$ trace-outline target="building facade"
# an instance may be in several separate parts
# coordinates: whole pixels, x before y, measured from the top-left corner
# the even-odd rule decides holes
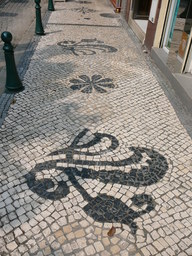
[[[120,5],[121,14],[141,42],[148,50],[156,63],[178,91],[180,95],[184,96],[185,100],[184,101],[192,104],[192,0],[121,0]]]
[[[167,64],[173,73],[188,73],[192,74],[192,28],[192,0],[121,0],[121,13],[139,39],[150,51],[154,48],[162,49]],[[120,6],[120,2],[118,0],[118,6]]]
[[[192,0],[171,0],[173,1],[164,0],[161,9],[157,26],[156,36],[153,45],[154,48],[159,48],[163,50],[167,56],[166,61],[167,65],[173,73],[187,73],[192,74],[192,46],[191,48],[192,40]],[[160,20],[164,20],[163,24],[161,24]]]

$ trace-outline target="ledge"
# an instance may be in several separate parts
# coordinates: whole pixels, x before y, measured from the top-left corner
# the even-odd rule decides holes
[[[158,67],[168,79],[170,82],[172,87],[177,95],[188,110],[191,111],[192,107],[192,75],[188,74],[172,73],[166,63],[167,61],[167,54],[162,50],[164,49],[156,48],[152,48],[151,52],[151,56],[153,60],[154,60]]]

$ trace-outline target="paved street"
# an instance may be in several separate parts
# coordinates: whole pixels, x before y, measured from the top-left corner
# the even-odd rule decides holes
[[[77,1],[66,2],[60,1],[55,2],[56,11],[51,13],[45,28],[46,35],[34,39],[36,43],[29,66],[23,77],[24,91],[16,95],[0,130],[0,255],[29,256],[53,255],[78,256],[90,255],[99,256],[121,255],[119,256],[192,256],[192,181],[192,141],[170,102],[164,89],[166,82],[154,65],[142,50],[141,46],[130,29],[124,27],[120,16],[114,13],[111,4],[106,0],[97,0]]]
[[[33,21],[34,20],[35,10],[35,5],[33,1],[25,0],[21,1],[7,0],[1,0],[0,3],[0,32],[6,31],[10,31],[13,35],[13,45],[17,45],[23,35],[29,27]],[[3,49],[2,51],[3,43],[1,39],[0,46],[1,49],[0,54],[0,70],[4,65],[4,58]]]
[[[34,33],[35,5],[34,0],[0,0],[0,35],[4,31],[8,31],[12,33],[13,37],[12,42],[15,48],[15,57],[17,62],[19,62],[20,56],[25,48],[29,42]],[[3,72],[4,70],[5,64],[3,48],[3,43],[0,39],[0,78],[1,76],[0,83],[0,96],[3,91],[5,84],[5,80]],[[47,10],[47,0],[41,0],[42,16],[44,16],[45,10]]]

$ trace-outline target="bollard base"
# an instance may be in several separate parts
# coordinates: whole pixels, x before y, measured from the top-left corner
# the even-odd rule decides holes
[[[21,92],[26,88],[23,86],[21,87],[16,89],[10,88],[5,87],[5,89],[4,93],[9,94],[13,94]]]
[[[53,5],[53,0],[49,0],[48,3],[48,11],[55,11],[54,4]]]
[[[36,35],[40,35],[43,36],[47,34],[43,32],[42,32],[35,32]]]

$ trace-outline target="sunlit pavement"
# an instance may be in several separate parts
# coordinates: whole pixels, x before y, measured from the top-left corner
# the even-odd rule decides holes
[[[158,71],[142,52],[141,47],[131,31],[124,28],[119,16],[115,14],[109,2],[88,0],[84,1],[55,2],[56,11],[51,13],[45,29],[46,35],[40,38],[33,53],[29,67],[25,74],[23,82],[25,90],[15,96],[15,101],[10,107],[6,118],[0,130],[0,163],[1,167],[0,178],[0,255],[73,255],[77,256],[90,255],[98,256],[119,255],[123,256],[174,255],[183,256],[192,254],[191,242],[192,238],[192,205],[191,201],[192,153],[191,139],[182,125],[162,88],[165,82]]]

